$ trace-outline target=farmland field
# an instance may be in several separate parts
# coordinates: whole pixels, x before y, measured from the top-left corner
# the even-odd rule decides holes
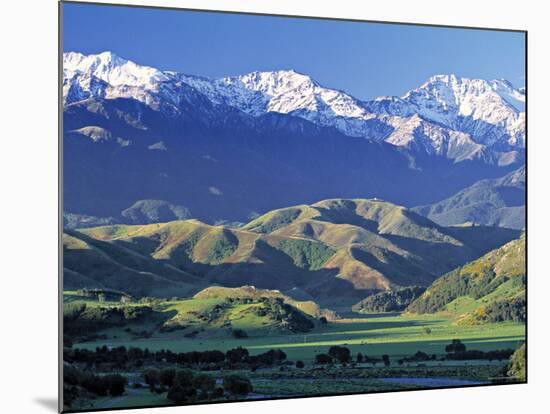
[[[396,357],[410,355],[420,351],[430,354],[443,355],[445,346],[453,339],[458,338],[468,347],[485,351],[510,348],[515,349],[525,340],[525,324],[509,322],[486,325],[459,325],[454,323],[451,317],[427,315],[423,316],[394,315],[390,316],[374,315],[361,315],[361,318],[347,318],[322,326],[307,334],[292,334],[249,337],[245,340],[229,338],[225,335],[218,332],[211,332],[200,338],[187,338],[181,333],[162,333],[146,339],[131,339],[123,330],[110,330],[109,333],[117,337],[106,341],[78,343],[78,348],[93,349],[104,344],[113,347],[119,346],[148,348],[153,351],[168,349],[174,352],[186,352],[198,349],[219,349],[223,351],[239,346],[244,346],[251,351],[258,353],[274,348],[282,349],[292,359],[298,359],[311,362],[317,353],[325,352],[332,345],[345,345],[354,353],[360,352],[367,355],[378,356],[385,354]],[[426,328],[430,329],[431,333],[426,333]]]

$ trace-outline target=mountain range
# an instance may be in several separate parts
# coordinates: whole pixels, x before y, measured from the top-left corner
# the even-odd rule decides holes
[[[513,150],[525,147],[525,95],[523,90],[514,88],[506,79],[489,81],[461,78],[454,75],[438,75],[432,77],[419,87],[406,93],[403,97],[382,97],[365,103],[342,91],[323,87],[309,76],[290,70],[267,72],[254,72],[239,76],[214,79],[165,71],[138,65],[108,52],[87,56],[74,52],[64,54],[64,103],[70,103],[91,97],[135,99],[153,108],[171,108],[176,114],[192,88],[217,106],[229,106],[255,118],[269,112],[288,114],[308,120],[318,125],[334,127],[348,136],[384,140],[398,146],[418,145],[423,141],[423,150],[441,155],[451,156],[446,152],[452,144],[471,148],[470,156],[475,156],[484,146]],[[431,129],[433,134],[422,137],[426,129]]]
[[[92,55],[70,52],[63,55],[64,149],[64,199],[65,225],[72,228],[115,223],[140,224],[194,218],[213,224],[219,222],[245,222],[261,213],[289,205],[313,203],[319,199],[376,197],[409,207],[438,203],[481,180],[502,177],[523,165],[525,154],[525,92],[504,80],[489,81],[461,78],[454,75],[436,75],[401,97],[383,97],[365,102],[341,91],[324,87],[307,75],[290,70],[248,73],[244,75],[214,79],[142,66],[108,52]]]

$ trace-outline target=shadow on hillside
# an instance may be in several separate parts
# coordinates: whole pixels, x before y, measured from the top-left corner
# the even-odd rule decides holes
[[[296,265],[291,257],[262,240],[258,240],[252,253],[254,261],[246,262],[213,264],[194,262],[189,258],[184,246],[179,246],[171,252],[171,257],[166,259],[155,259],[143,252],[144,244],[137,243],[139,251],[134,251],[135,245],[127,241],[117,240],[111,242],[94,239],[73,229],[67,233],[84,241],[101,252],[90,260],[77,260],[74,256],[69,263],[76,269],[70,269],[85,275],[94,275],[105,287],[123,291],[137,297],[151,295],[146,289],[153,288],[154,283],[177,282],[192,284],[191,295],[210,285],[218,284],[228,287],[239,287],[245,285],[252,285],[258,288],[286,291],[296,288],[301,289],[320,301],[337,296],[350,305],[364,298],[370,291],[355,290],[351,282],[338,278],[338,269],[309,270]],[[182,295],[175,289],[172,296]],[[124,280],[117,280],[117,275],[122,275]],[[73,250],[71,254],[77,254],[78,250]],[[149,276],[145,282],[144,276]],[[144,281],[137,284],[137,280]]]

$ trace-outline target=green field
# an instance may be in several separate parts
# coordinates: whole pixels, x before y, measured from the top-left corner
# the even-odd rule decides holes
[[[73,336],[72,349],[85,349],[99,353],[135,348],[147,349],[153,352],[168,350],[174,353],[215,350],[225,352],[243,346],[253,357],[280,348],[286,355],[284,361],[269,365],[226,365],[201,364],[186,366],[198,375],[207,375],[219,385],[227,375],[238,375],[249,380],[253,391],[243,395],[226,394],[207,401],[220,401],[370,392],[484,384],[502,381],[509,359],[481,359],[459,360],[449,358],[445,347],[457,338],[471,351],[516,350],[525,340],[525,324],[512,321],[480,324],[466,323],[461,316],[479,305],[478,301],[462,297],[450,303],[445,311],[433,314],[388,313],[382,314],[355,313],[348,307],[337,308],[328,313],[313,302],[294,300],[275,290],[261,290],[250,287],[232,289],[213,287],[185,299],[149,299],[121,302],[120,293],[108,290],[100,296],[81,291],[65,291],[65,317]],[[129,380],[124,393],[115,397],[82,393],[70,403],[73,409],[104,409],[171,404],[166,388],[153,393],[144,382],[144,372],[148,369],[182,369],[186,365],[162,359],[147,360],[144,365],[104,363],[90,370],[100,375],[119,373]],[[334,360],[326,365],[317,364],[316,355],[329,353],[329,348],[337,345],[349,349],[352,357],[344,364]],[[419,350],[430,358],[419,360],[411,359]],[[84,371],[91,369],[87,363],[82,361],[75,366]],[[92,323],[93,332],[88,332],[83,322]],[[356,363],[359,352],[367,359]],[[235,336],[235,331],[246,332],[244,337]],[[304,317],[309,324],[302,332]],[[298,369],[296,361],[301,361],[305,364]],[[505,282],[499,290],[509,289]]]
[[[410,316],[406,315],[383,316],[363,314],[361,318],[345,318],[319,327],[307,334],[296,334],[253,336],[243,339],[234,339],[218,331],[208,332],[197,338],[187,338],[181,333],[160,333],[151,338],[133,339],[125,337],[125,332],[109,330],[111,334],[118,337],[109,340],[76,344],[78,348],[94,349],[100,345],[148,348],[152,350],[168,349],[175,352],[183,352],[195,350],[218,349],[224,351],[241,345],[252,351],[259,353],[274,348],[279,348],[285,351],[290,359],[300,359],[306,362],[312,362],[317,353],[325,352],[331,345],[346,345],[354,354],[358,352],[371,356],[386,354],[394,357],[410,355],[420,350],[429,354],[443,355],[445,346],[454,338],[461,339],[468,349],[476,349],[484,351],[509,348],[516,349],[525,340],[525,326],[519,323],[507,322],[482,325],[462,325],[454,324],[452,318],[435,315]],[[426,328],[430,329],[431,333],[426,333]]]

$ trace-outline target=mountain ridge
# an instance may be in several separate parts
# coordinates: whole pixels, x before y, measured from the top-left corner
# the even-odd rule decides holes
[[[517,229],[523,229],[525,225],[525,209],[526,199],[525,190],[526,174],[525,165],[500,178],[481,180],[446,199],[430,205],[416,207],[412,210],[427,217],[436,222],[445,226],[469,223],[488,225],[495,225]]]
[[[397,145],[402,145],[400,140],[388,140],[389,135],[405,120],[417,114],[427,126],[459,131],[466,135],[475,143],[506,151],[524,148],[524,95],[507,81],[458,78],[454,75],[435,75],[419,87],[408,92],[401,97],[383,97],[370,101],[362,101],[342,91],[323,87],[309,76],[292,70],[257,72],[215,79],[155,69],[151,67],[138,65],[108,52],[87,56],[74,52],[64,53],[64,98],[67,103],[90,96],[109,97],[131,97],[154,107],[165,101],[177,107],[185,93],[190,92],[183,87],[189,86],[206,97],[215,105],[224,104],[252,116],[259,116],[268,112],[275,112],[300,117],[318,125],[334,127],[346,135],[381,140]],[[442,151],[440,143],[433,142],[431,150],[439,155],[453,156]],[[414,141],[414,133],[409,138]]]
[[[64,267],[69,271],[83,276],[80,280],[96,280],[106,287],[129,291],[132,283],[122,289],[112,268],[114,262],[131,271],[136,263],[143,268],[148,269],[162,281],[167,271],[170,278],[170,284],[179,283],[178,292],[192,292],[195,286],[202,288],[214,284],[230,287],[253,285],[260,289],[275,289],[285,292],[304,292],[309,296],[325,302],[338,291],[341,299],[355,303],[369,292],[383,290],[393,286],[427,285],[440,275],[517,236],[517,232],[495,228],[454,229],[442,227],[402,207],[381,201],[360,199],[351,200],[331,199],[305,206],[295,206],[271,212],[257,218],[241,228],[208,225],[197,220],[187,220],[145,225],[117,225],[83,229],[68,234],[65,248],[69,255]],[[90,268],[88,257],[92,254],[103,264]],[[144,286],[162,290],[150,282]],[[133,274],[125,271],[125,279]]]

